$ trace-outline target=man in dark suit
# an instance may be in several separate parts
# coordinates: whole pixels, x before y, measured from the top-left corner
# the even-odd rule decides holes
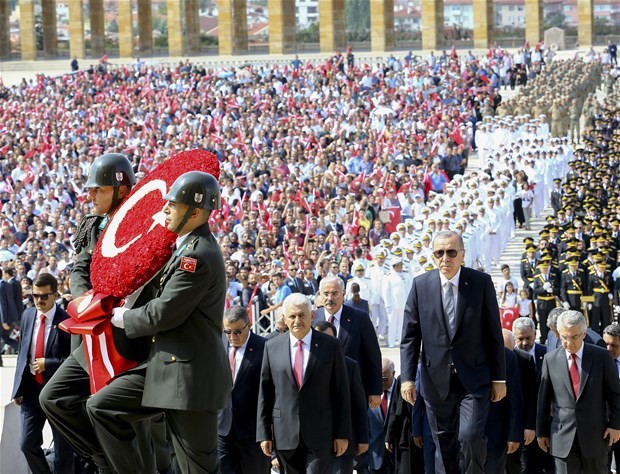
[[[457,232],[441,231],[435,237],[432,245],[434,262],[438,269],[427,272],[415,278],[406,305],[401,343],[401,391],[404,399],[412,404],[416,398],[415,379],[418,361],[421,355],[421,392],[427,405],[429,421],[439,453],[438,460],[447,474],[460,473],[459,458],[462,453],[464,472],[483,473],[486,456],[486,443],[484,431],[490,401],[499,401],[506,396],[506,380],[505,357],[496,294],[490,276],[462,266],[465,252],[462,237]]]
[[[538,445],[545,451],[549,451],[554,458],[557,473],[607,473],[607,454],[610,446],[620,439],[620,382],[614,362],[607,351],[593,345],[584,343],[586,328],[586,318],[578,311],[569,310],[559,316],[557,326],[563,347],[548,353],[544,359],[540,390],[538,396],[537,429]]]
[[[34,281],[32,293],[36,308],[29,308],[22,315],[21,334],[12,397],[16,404],[21,406],[21,426],[20,447],[33,474],[51,474],[49,467],[41,446],[43,442],[42,431],[47,418],[41,408],[39,401],[39,395],[42,388],[70,353],[70,335],[58,328],[59,323],[68,318],[68,314],[55,304],[58,286],[56,278],[48,273],[40,273]],[[58,474],[72,474],[74,470],[73,449],[52,424],[52,433],[54,441],[54,472]]]
[[[357,362],[350,358],[345,356],[345,361],[350,389],[351,409],[352,428],[347,450],[342,456],[338,456],[332,455],[330,466],[330,474],[352,474],[355,457],[363,454],[369,449],[369,430],[368,425],[367,402]],[[315,325],[314,329],[327,334],[336,338],[336,330],[335,326],[327,321],[321,321]]]
[[[304,284],[302,279],[297,276],[297,264],[292,262],[291,262],[287,270],[287,277],[284,281],[284,284],[288,286],[292,293],[303,293]]]
[[[381,401],[382,388],[381,369],[381,353],[375,331],[369,315],[344,304],[345,286],[342,279],[336,276],[327,276],[321,280],[319,290],[324,306],[316,310],[315,323],[324,320],[331,322],[337,327],[338,337],[342,343],[345,355],[355,360],[359,365],[367,398],[371,408],[377,408]]]
[[[0,321],[1,325],[0,330],[0,352],[5,344],[9,345],[12,349],[16,351],[19,345],[18,341],[10,337],[14,326],[19,324],[20,313],[18,313],[15,304],[12,287],[4,278],[0,278]],[[0,355],[0,368],[3,364],[2,363],[1,352]]]
[[[487,439],[487,456],[485,466],[485,472],[489,474],[504,473],[506,470],[507,456],[517,451],[523,439],[524,431],[524,421],[523,400],[521,388],[520,365],[518,357],[514,352],[514,336],[510,331],[503,329],[505,347],[507,396],[501,401],[490,406],[485,428],[485,432]]]
[[[619,373],[620,373],[620,324],[614,323],[604,328],[603,337],[607,345],[607,348]],[[612,455],[615,458],[616,466],[620,465],[620,440],[619,442],[614,443],[609,454],[609,461],[608,465],[611,469]]]
[[[14,276],[15,272],[13,268],[3,268],[3,278],[7,280],[13,291],[14,302],[17,314],[22,315],[24,308],[23,301],[23,297],[21,284]]]
[[[395,464],[393,444],[389,450],[386,446],[386,438],[388,427],[390,411],[394,409],[393,404],[397,402],[396,391],[400,389],[400,384],[396,382],[394,362],[384,357],[382,360],[382,374],[383,392],[380,406],[376,408],[368,408],[368,415],[370,435],[370,445],[367,455],[369,472],[372,474],[386,474],[395,472]]]
[[[229,403],[218,415],[218,450],[222,472],[248,474],[270,473],[269,457],[264,456],[256,440],[256,403],[250,402],[258,398],[261,369],[265,339],[251,332],[249,317],[246,309],[241,306],[234,306],[225,311],[223,323],[225,339],[224,345],[229,361],[233,385]]]
[[[123,374],[88,399],[86,408],[109,464],[118,472],[142,472],[135,454],[137,447],[135,422],[149,419],[164,412],[181,473],[219,472],[219,459],[217,451],[217,412],[227,405],[231,388],[230,368],[221,340],[226,288],[224,259],[216,240],[210,231],[208,221],[213,210],[221,208],[219,182],[207,172],[190,171],[177,178],[164,198],[167,202],[164,211],[167,228],[178,235],[175,251],[161,273],[160,286],[155,297],[143,306],[135,308],[113,308],[112,325],[123,330],[130,339],[145,336],[151,337],[151,351],[146,367]]]
[[[268,341],[265,345],[258,402],[256,438],[266,456],[272,456],[275,444],[281,464],[287,474],[307,473],[322,474],[328,471],[331,455],[341,456],[346,452],[351,429],[351,412],[349,383],[342,383],[348,379],[342,347],[337,339],[312,329],[312,305],[305,295],[294,293],[286,298],[283,305],[285,317],[289,332]]]
[[[542,473],[552,468],[553,462],[550,456],[542,451],[535,440],[537,396],[542,370],[542,363],[547,350],[547,346],[535,343],[535,324],[529,317],[520,317],[513,322],[513,331],[515,339],[515,352],[520,369],[524,411],[524,444],[520,451],[508,457],[508,469],[510,474],[520,473],[522,469],[529,473]],[[528,361],[532,366],[531,370],[528,366]],[[554,321],[558,318],[555,316]]]

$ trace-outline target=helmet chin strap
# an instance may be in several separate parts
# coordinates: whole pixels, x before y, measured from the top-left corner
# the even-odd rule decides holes
[[[112,200],[108,214],[111,214],[116,208],[119,202],[119,188],[120,187],[117,186],[113,187],[113,193]]]
[[[193,207],[188,207],[177,227],[173,230],[173,232],[180,235],[180,233],[183,228],[187,223],[191,215],[195,208]]]

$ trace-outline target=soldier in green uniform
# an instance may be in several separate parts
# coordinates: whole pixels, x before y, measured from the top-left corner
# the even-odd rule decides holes
[[[232,383],[230,368],[221,340],[226,288],[224,259],[215,237],[211,234],[208,221],[212,211],[221,207],[219,182],[210,174],[194,171],[181,175],[174,183],[165,198],[168,202],[164,209],[167,228],[178,235],[173,255],[161,272],[160,286],[155,297],[144,306],[136,308],[114,308],[111,323],[124,330],[129,338],[149,337],[152,342],[147,367],[115,379],[89,399],[86,407],[110,464],[119,473],[141,472],[134,464],[135,438],[134,423],[164,411],[180,470],[185,474],[219,473],[219,462],[217,448],[217,411],[227,405]]]
[[[85,403],[90,395],[90,384],[86,357],[80,336],[72,336],[72,355],[68,357],[41,392],[40,397],[41,406],[49,419],[82,457],[93,460],[102,472],[106,472],[109,468],[102,449],[85,409]],[[88,197],[93,206],[93,213],[85,216],[80,223],[74,243],[78,259],[72,269],[70,282],[72,297],[76,298],[93,288],[90,279],[92,254],[98,240],[109,220],[109,216],[117,209],[136,182],[131,163],[124,155],[115,153],[103,155],[95,159],[90,167],[88,180],[85,186],[88,190]],[[148,356],[149,344],[148,337],[130,341],[123,332],[114,328],[113,335],[116,348],[125,358],[141,362]],[[144,423],[139,429],[138,443],[133,457],[141,463],[145,472],[155,472],[155,466],[149,433],[151,425]],[[150,287],[144,289],[136,305],[143,304],[154,295],[154,290]],[[165,442],[165,427],[162,422],[159,430],[160,442]]]

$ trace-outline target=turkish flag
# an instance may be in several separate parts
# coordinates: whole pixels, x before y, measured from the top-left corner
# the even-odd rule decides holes
[[[400,207],[391,207],[383,210],[389,213],[390,220],[385,223],[385,229],[388,234],[395,232],[398,224],[401,223],[401,211]]]
[[[517,305],[516,307],[506,308],[500,308],[500,315],[502,327],[508,330],[512,331],[513,321],[519,317],[519,308]]]

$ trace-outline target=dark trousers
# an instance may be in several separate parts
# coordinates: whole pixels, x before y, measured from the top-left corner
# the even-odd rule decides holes
[[[486,474],[502,474],[506,472],[507,450],[505,449],[500,450],[496,449],[489,449],[487,452],[487,456],[485,466],[485,470]]]
[[[220,463],[220,469],[223,474],[269,474],[271,466],[270,457],[266,456],[262,451],[259,444],[253,439],[240,440],[232,433],[227,436],[218,436],[217,444]]]
[[[590,313],[590,327],[596,332],[601,336],[604,328],[610,324],[611,316],[611,307],[609,301],[599,306],[593,305],[592,309]]]
[[[143,421],[150,422],[151,418],[165,413],[166,421],[171,437],[176,458],[182,473],[201,474],[219,473],[219,461],[217,451],[217,411],[173,410],[142,406],[146,369],[129,372],[119,377],[88,399],[86,409],[110,465],[119,473],[130,473],[153,472],[145,468],[142,456],[137,456],[139,446],[135,424]]]
[[[91,421],[86,410],[86,403],[90,396],[90,383],[88,374],[74,357],[69,356],[44,387],[39,397],[42,408],[49,420],[51,425],[56,427],[80,456],[93,460],[99,467],[106,467],[108,464],[104,450],[96,435]],[[135,452],[131,454],[131,459],[138,462],[143,466],[144,472],[154,472],[156,468],[150,437],[150,420],[136,426],[138,437]],[[121,375],[115,381],[123,379],[126,375]]]
[[[337,457],[333,454],[330,460],[329,473],[332,474],[353,474],[355,456],[354,451],[350,453]]]
[[[33,474],[52,474],[42,449],[43,439],[42,433],[44,425],[47,419],[39,403],[38,396],[40,389],[35,387],[30,393],[23,395],[23,400],[20,409],[21,432],[20,437],[20,448],[26,459],[29,467]],[[74,474],[74,453],[70,445],[52,425],[52,432],[54,444],[54,474]]]
[[[609,450],[608,461],[608,466],[609,472],[611,472],[612,458],[612,457],[615,458],[616,469],[617,471],[620,466],[620,440],[612,445],[610,452]]]
[[[329,471],[329,467],[331,456],[331,449],[313,450],[306,447],[302,440],[297,449],[289,450],[278,449],[278,455],[285,474],[324,474]]]
[[[546,300],[537,300],[536,306],[538,323],[541,335],[540,338],[540,344],[545,344],[547,339],[548,333],[547,321],[548,315],[552,309],[556,308],[556,301],[554,300],[544,301]]]
[[[586,453],[581,450],[578,435],[576,435],[572,446],[568,456],[565,458],[554,457],[556,474],[603,474],[607,473],[607,458],[602,456],[595,456],[591,453]]]
[[[435,444],[440,454],[438,462],[443,464],[446,474],[481,474],[485,472],[484,467],[487,453],[486,440],[484,433],[489,407],[490,397],[475,397],[467,392],[456,375],[452,375],[450,381],[450,389],[446,400],[425,400],[429,422]],[[458,462],[462,455],[462,463]]]
[[[550,454],[542,451],[535,440],[527,446],[522,446],[515,452],[507,456],[507,460],[506,469],[508,474],[541,474],[554,472],[554,462]]]

